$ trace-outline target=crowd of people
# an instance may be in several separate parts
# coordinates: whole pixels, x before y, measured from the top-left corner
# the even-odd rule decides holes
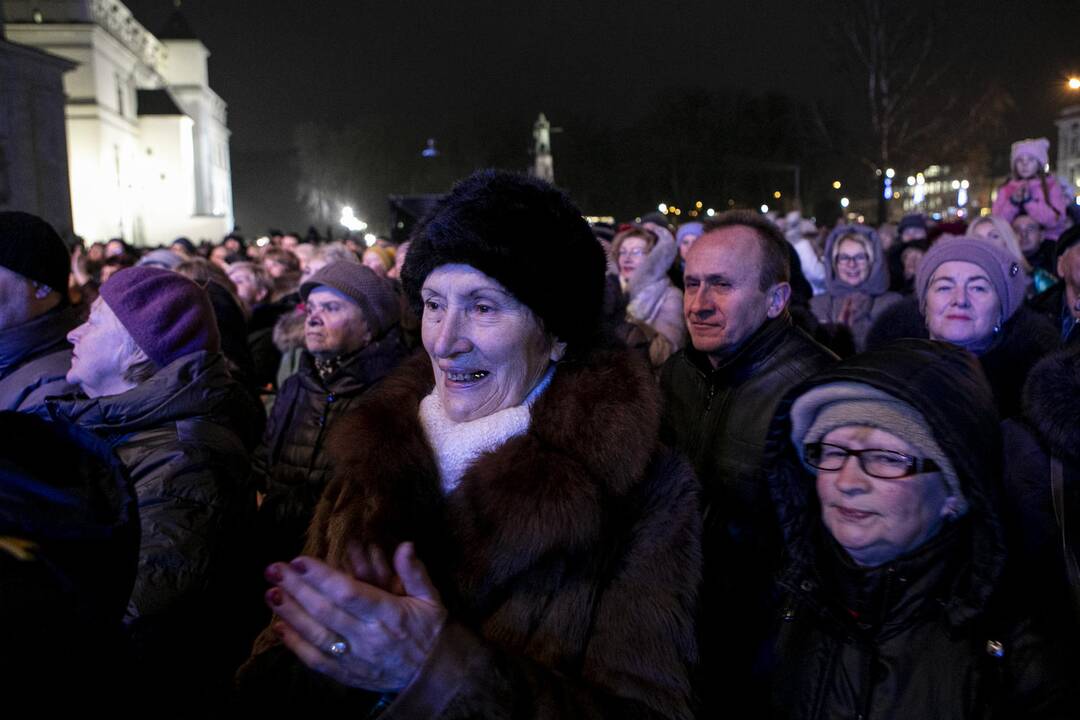
[[[169,714],[333,710],[386,717],[825,717],[1064,718],[1080,714],[1080,533],[1080,225],[1061,186],[1046,172],[1048,144],[1040,138],[1014,144],[1011,177],[997,192],[992,212],[964,226],[911,215],[882,228],[736,210],[675,227],[656,214],[622,226],[589,225],[566,195],[536,178],[483,170],[459,182],[400,245],[272,233],[267,244],[249,244],[237,233],[212,246],[180,238],[165,248],[132,248],[120,239],[69,249],[47,222],[22,212],[0,212],[0,424],[8,441],[0,455],[1,672],[30,691],[77,667],[80,702]],[[44,667],[63,643],[62,669]]]

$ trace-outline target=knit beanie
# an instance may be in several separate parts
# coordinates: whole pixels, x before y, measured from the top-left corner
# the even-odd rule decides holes
[[[934,439],[926,419],[917,409],[887,393],[862,383],[852,382],[836,382],[812,388],[796,400],[791,409],[792,439],[800,458],[805,461],[805,445],[818,442],[834,429],[847,426],[867,426],[888,432],[903,440],[914,449],[917,455],[934,461],[940,468],[950,496],[950,504],[958,517],[966,512],[968,505],[957,474],[949,458]]]
[[[1026,154],[1036,158],[1040,164],[1040,168],[1045,167],[1048,162],[1049,140],[1044,137],[1030,139],[1025,139],[1014,142],[1011,147],[1010,163],[1010,167],[1015,167],[1016,159],[1021,155]]]
[[[920,214],[910,214],[903,217],[900,221],[897,227],[897,238],[902,237],[904,231],[909,228],[920,228],[925,231],[927,228],[926,218]]]
[[[677,243],[681,243],[683,239],[686,235],[692,235],[700,237],[703,233],[704,227],[702,222],[689,222],[679,226],[676,233],[676,239]]]
[[[1019,308],[1024,301],[1027,279],[1016,260],[1004,250],[982,239],[970,237],[949,237],[933,244],[920,263],[916,277],[916,287],[920,308],[924,308],[929,284],[934,273],[941,264],[951,261],[962,261],[976,264],[985,271],[1002,306],[1002,321],[1008,320]]]
[[[545,330],[567,344],[569,355],[588,347],[598,338],[607,264],[601,244],[596,240],[581,213],[562,192],[539,179],[501,171],[487,170],[478,172],[458,184],[417,227],[402,273],[402,285],[415,308],[421,314],[420,291],[426,276],[444,264],[466,264],[494,279],[538,317]]]
[[[69,253],[63,241],[52,226],[39,217],[24,212],[8,211],[0,213],[0,265],[28,279],[45,285],[66,297],[70,267]]]
[[[220,351],[220,338],[216,318],[207,292],[193,281],[174,272],[151,266],[136,266],[118,271],[100,286],[100,295],[138,345],[158,367],[165,367],[180,358],[197,351],[216,352]]]
[[[337,261],[326,265],[311,276],[300,287],[301,298],[306,302],[308,295],[319,286],[325,286],[338,291],[356,303],[361,309],[373,337],[379,337],[399,323],[401,310],[398,298],[390,282],[378,276],[369,267],[348,261]]]
[[[184,260],[178,254],[168,249],[160,248],[151,251],[142,256],[137,263],[138,266],[149,266],[172,270],[181,264]]]

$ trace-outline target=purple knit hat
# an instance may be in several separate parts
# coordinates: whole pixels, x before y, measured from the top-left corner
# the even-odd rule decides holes
[[[194,282],[174,272],[150,266],[138,266],[120,270],[101,285],[100,295],[138,345],[158,367],[164,367],[184,356],[197,351],[216,352],[220,350],[220,338],[215,315],[206,291]]]
[[[1002,321],[1007,320],[1018,310],[1024,299],[1028,279],[1016,259],[1003,250],[985,240],[969,237],[951,237],[934,243],[926,253],[917,270],[916,285],[920,306],[924,307],[929,283],[934,272],[943,263],[951,261],[962,261],[976,264],[985,271],[1002,305]]]

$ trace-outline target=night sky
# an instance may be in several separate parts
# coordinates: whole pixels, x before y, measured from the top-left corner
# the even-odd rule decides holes
[[[585,117],[594,126],[617,128],[635,121],[673,90],[691,88],[769,92],[840,107],[851,86],[841,79],[842,60],[825,40],[836,3],[758,1],[752,2],[645,2],[641,0],[590,2],[420,2],[183,0],[182,10],[210,52],[210,85],[228,104],[236,220],[249,235],[273,226],[305,229],[309,219],[297,199],[293,128],[305,121],[341,128],[356,119],[387,128],[400,157],[418,156],[426,137],[436,137],[441,145],[468,142],[520,146],[519,169],[528,165],[532,123],[541,110],[557,125]],[[1058,0],[1022,3],[960,1],[950,3],[951,22],[943,33],[986,78],[995,78],[1012,94],[1018,108],[1006,119],[1013,136],[1047,135],[1056,140],[1053,117],[1069,101],[1062,89],[1065,76],[1080,68],[1080,55],[1067,29],[1077,27],[1080,3]],[[128,0],[127,4],[150,31],[158,29],[175,8],[172,0]],[[561,162],[588,163],[588,157],[560,158],[560,135],[553,140],[557,181]],[[628,181],[642,205],[656,201],[640,182]],[[596,182],[620,182],[597,169]],[[380,194],[407,192],[410,188],[384,187]],[[373,215],[386,212],[382,207],[364,210]]]

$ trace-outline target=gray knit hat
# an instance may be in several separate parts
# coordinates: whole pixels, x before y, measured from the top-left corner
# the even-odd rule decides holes
[[[792,439],[800,458],[804,460],[804,446],[818,441],[836,428],[853,425],[867,426],[886,431],[904,440],[922,456],[934,461],[940,468],[950,496],[950,504],[958,517],[967,511],[968,504],[961,487],[959,478],[948,457],[935,440],[923,415],[914,407],[885,392],[862,383],[852,382],[836,382],[812,388],[796,400],[791,409]]]
[[[398,297],[389,281],[381,278],[366,266],[347,261],[338,261],[326,265],[301,284],[300,289],[301,298],[306,301],[309,294],[319,286],[329,287],[340,292],[360,306],[373,337],[380,337],[400,322],[400,305]]]

